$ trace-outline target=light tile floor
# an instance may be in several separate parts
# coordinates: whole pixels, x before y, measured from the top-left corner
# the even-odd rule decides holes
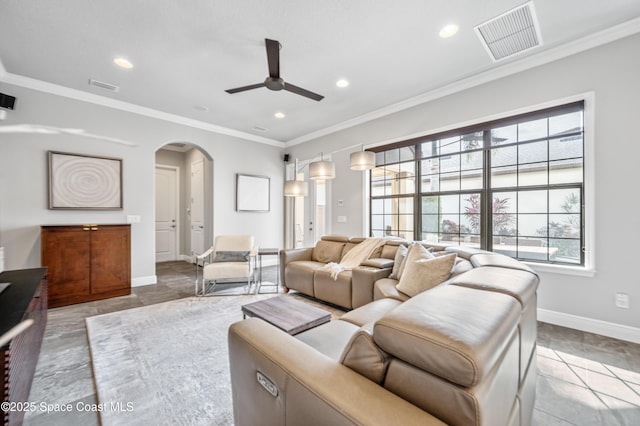
[[[538,379],[533,424],[537,426],[569,425],[634,426],[640,425],[640,345],[539,322],[538,335]],[[158,284],[134,288],[132,295],[49,310],[49,320],[30,396],[31,402],[53,404],[70,403],[75,406],[79,402],[95,405],[96,401],[84,320],[90,316],[192,296],[194,292],[194,266],[185,262],[166,262],[157,265]],[[39,412],[26,413],[25,425],[76,425],[88,426],[100,424],[97,416],[90,412]],[[275,267],[266,267],[263,279],[273,281],[275,277]]]

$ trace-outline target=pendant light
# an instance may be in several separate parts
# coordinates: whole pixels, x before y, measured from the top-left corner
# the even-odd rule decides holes
[[[333,162],[329,161],[324,161],[322,153],[321,154],[321,159],[322,160],[310,163],[309,168],[309,179],[316,180],[326,180],[335,178],[335,166]]]
[[[285,181],[284,188],[284,197],[291,197],[308,196],[308,182],[295,179],[293,180]],[[295,166],[294,173],[297,178],[298,170],[298,162],[297,157],[295,161]]]
[[[308,182],[304,181],[296,180],[289,181],[285,181],[284,190],[284,197],[291,197],[308,196]]]
[[[358,171],[369,170],[375,168],[375,153],[370,151],[361,150],[361,151],[351,153],[350,158],[350,169]]]

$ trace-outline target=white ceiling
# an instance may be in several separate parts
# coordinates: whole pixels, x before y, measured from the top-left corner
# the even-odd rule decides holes
[[[521,4],[524,0],[190,0],[26,0],[20,1],[0,0],[0,80],[22,84],[35,81],[50,83],[122,102],[201,122],[251,139],[292,144],[400,107],[444,87],[448,87],[551,52],[579,51],[582,42],[605,30],[626,23],[633,33],[639,31],[640,0],[534,0],[543,45],[494,64],[472,28]],[[286,81],[326,96],[320,103],[285,91],[276,92],[263,88],[231,95],[223,90],[262,82],[268,74],[264,38],[271,38],[281,42],[281,75]],[[437,36],[441,26],[453,22],[460,27],[458,34],[445,40]],[[114,93],[88,85],[91,78],[121,87]],[[127,57],[135,66],[125,71],[111,63],[115,56]],[[339,78],[347,78],[351,85],[343,90],[334,85]],[[273,117],[277,110],[286,114],[284,120]],[[253,129],[258,126],[269,130],[263,132]]]

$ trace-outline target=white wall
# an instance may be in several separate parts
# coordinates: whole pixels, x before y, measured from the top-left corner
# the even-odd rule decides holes
[[[360,144],[374,146],[419,133],[427,134],[438,129],[454,128],[463,123],[479,122],[485,118],[592,91],[595,95],[595,188],[595,226],[594,245],[596,274],[591,277],[542,272],[539,293],[540,316],[547,320],[640,342],[640,274],[636,268],[636,252],[640,238],[640,222],[637,217],[640,207],[637,184],[637,174],[640,145],[638,138],[638,126],[640,91],[640,35],[636,35],[441,98],[287,149],[294,158],[307,159],[320,151],[320,145],[325,153]],[[358,200],[363,189],[359,173],[348,170],[349,150],[335,153],[337,182],[332,188],[332,229],[348,235],[361,235],[363,211],[357,201],[349,204],[348,224],[337,224],[338,200]],[[629,293],[631,309],[616,308],[614,304],[614,292]]]
[[[231,137],[93,104],[6,84],[0,82],[0,91],[17,97],[16,107],[1,124],[39,124],[70,128],[81,128],[91,133],[124,139],[139,144],[135,147],[70,135],[0,134],[0,245],[5,246],[6,270],[40,266],[40,224],[124,223],[127,215],[141,215],[141,223],[132,224],[132,279],[135,285],[155,282],[154,201],[154,181],[155,151],[169,142],[178,140],[192,143],[208,153],[214,163],[212,210],[214,233],[252,233],[260,246],[282,246],[282,198],[282,149],[276,147]],[[47,154],[49,150],[123,158],[124,209],[120,211],[73,211],[51,210],[47,209]],[[267,213],[240,213],[235,211],[235,173],[249,173],[269,176],[271,180],[271,211]]]

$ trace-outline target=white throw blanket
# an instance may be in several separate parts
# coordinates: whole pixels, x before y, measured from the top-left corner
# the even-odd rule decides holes
[[[356,245],[346,253],[339,263],[331,262],[325,265],[322,269],[331,272],[331,277],[335,280],[337,280],[339,273],[346,270],[350,270],[360,265],[364,261],[369,258],[372,253],[379,247],[385,244],[390,239],[386,237],[384,238],[368,238]]]

